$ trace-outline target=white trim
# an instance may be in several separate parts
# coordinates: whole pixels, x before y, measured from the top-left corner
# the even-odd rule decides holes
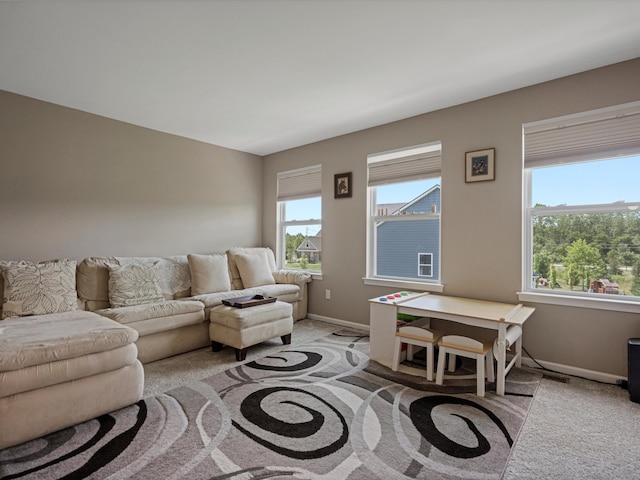
[[[368,163],[383,161],[391,159],[406,157],[441,151],[441,142],[439,141],[427,143],[409,147],[405,147],[388,151],[375,153],[366,155]]]
[[[596,381],[613,384],[617,384],[619,380],[627,380],[627,377],[601,372],[589,370],[567,365],[544,361],[536,360],[537,362],[544,367],[552,371]],[[534,362],[531,358],[524,356],[522,359],[522,363],[528,367],[531,367],[544,374],[544,370],[540,369],[540,366]]]
[[[370,326],[364,324],[353,322],[337,319],[330,317],[308,313],[306,318],[313,320],[322,321],[328,323],[350,328],[358,330],[362,330],[368,332],[370,331]]]
[[[540,369],[540,365],[552,371],[596,381],[615,384],[620,380],[627,380],[627,377],[607,373],[584,369],[572,366],[539,360],[533,360],[529,357],[523,355],[522,364],[535,369],[541,373],[545,371]],[[370,332],[370,325],[363,324],[325,316],[309,313],[306,318],[331,324],[364,331],[362,332]]]
[[[419,252],[418,255],[418,277],[431,278],[433,277],[433,259],[434,255],[433,253]],[[420,272],[422,266],[427,266],[430,268],[431,274],[427,275],[422,275]],[[430,257],[430,262],[428,263],[421,263],[420,260],[422,255]]]
[[[425,291],[442,293],[444,290],[444,285],[437,283],[430,283],[407,280],[399,279],[393,279],[378,277],[373,278],[371,277],[363,277],[363,281],[365,285],[382,286],[389,287],[395,289],[400,289],[416,291]]]
[[[622,296],[615,296],[615,298],[608,298],[613,296],[601,295],[597,298],[588,297],[579,295],[570,295],[566,293],[544,293],[524,291],[517,293],[519,301],[532,303],[558,305],[565,306],[630,313],[640,313],[640,302],[636,301],[622,300],[617,299]]]

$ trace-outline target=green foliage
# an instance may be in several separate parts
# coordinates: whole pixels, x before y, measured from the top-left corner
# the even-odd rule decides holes
[[[631,290],[632,295],[640,296],[640,257],[636,262],[632,269],[633,273],[633,280]]]
[[[300,233],[295,235],[291,235],[287,233],[286,236],[286,257],[287,261],[291,262],[295,262],[297,259],[297,254],[296,250],[302,242],[304,240],[304,236]]]
[[[537,272],[544,277],[547,277],[550,271],[550,268],[552,264],[552,257],[549,251],[544,248],[541,252],[534,254],[534,271]]]
[[[550,256],[550,263],[559,267],[556,273],[557,282],[550,278],[549,286],[553,288],[564,285],[570,289],[579,284],[583,290],[587,289],[590,281],[599,277],[620,279],[621,293],[626,289],[626,294],[640,295],[640,284],[634,292],[633,285],[638,283],[639,268],[636,263],[640,260],[640,210],[620,213],[608,213],[569,215],[552,215],[535,217],[533,226],[534,258],[534,270],[544,276],[548,272],[542,269]],[[553,277],[553,269],[548,276]]]
[[[585,240],[580,239],[573,242],[567,249],[567,254],[564,259],[564,263],[569,267],[571,281],[570,285],[576,285],[575,281],[581,282],[582,291],[586,291],[591,279],[600,276],[600,272],[603,272],[604,268],[600,253],[597,248],[587,244]]]

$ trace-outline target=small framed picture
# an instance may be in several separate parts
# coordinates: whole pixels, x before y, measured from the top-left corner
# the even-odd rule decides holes
[[[466,155],[465,178],[466,183],[493,180],[495,179],[495,151],[494,147],[489,149],[467,152]]]
[[[334,177],[334,198],[341,198],[352,197],[352,171],[347,173],[335,174]]]

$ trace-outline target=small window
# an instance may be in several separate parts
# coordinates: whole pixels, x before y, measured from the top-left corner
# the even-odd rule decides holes
[[[278,185],[278,236],[276,254],[279,268],[303,270],[313,273],[321,273],[322,242],[321,231],[322,226],[321,203],[321,166],[312,167],[278,173],[277,179]]]
[[[418,275],[422,277],[433,277],[433,253],[419,253],[419,263],[418,267],[419,273]]]

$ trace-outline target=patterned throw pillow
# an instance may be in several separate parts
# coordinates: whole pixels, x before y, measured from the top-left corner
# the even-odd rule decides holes
[[[129,264],[130,265],[113,266],[109,266],[109,302],[113,308],[161,302],[165,300],[163,293],[152,266],[148,266]]]
[[[77,310],[76,277],[76,262],[68,260],[60,260],[37,263],[25,262],[8,262],[0,265],[4,283],[2,313],[2,319],[15,316],[23,316],[65,312]]]

